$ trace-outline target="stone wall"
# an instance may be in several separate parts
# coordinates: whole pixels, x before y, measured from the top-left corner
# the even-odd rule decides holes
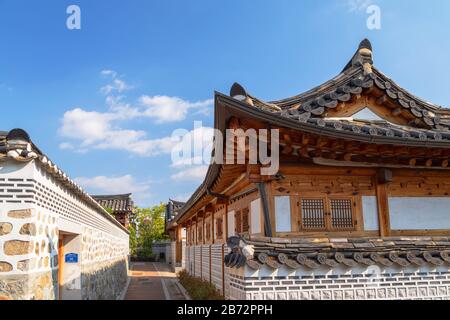
[[[61,231],[81,237],[79,255],[81,270],[81,287],[90,289],[81,290],[81,299],[116,299],[124,288],[127,280],[127,260],[129,252],[129,237],[127,232],[120,226],[107,219],[103,211],[90,205],[64,186],[34,162],[22,163],[4,161],[0,167],[0,299],[52,300],[59,298],[58,267],[58,242]]]
[[[84,300],[115,300],[120,296],[126,286],[128,274],[128,259],[121,259],[123,260],[111,261],[107,261],[100,264],[97,263],[84,265],[82,267],[81,281],[82,289],[82,296]]]

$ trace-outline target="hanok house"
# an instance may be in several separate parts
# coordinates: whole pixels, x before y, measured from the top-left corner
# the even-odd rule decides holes
[[[26,132],[20,129],[16,129],[9,132],[0,132],[0,299],[30,300],[67,299],[118,299],[126,288],[128,270],[129,234],[127,230],[76,184],[71,179],[34,145]]]
[[[133,219],[134,213],[134,203],[132,199],[132,194],[124,194],[120,195],[94,195],[91,197],[95,200],[104,208],[111,211],[111,214],[126,228],[128,228],[130,223],[130,219]]]
[[[185,260],[181,258],[185,256],[186,240],[186,228],[177,228],[177,224],[174,220],[186,203],[170,199],[169,201],[166,205],[165,226],[166,234],[172,239],[176,239],[176,241],[170,241],[166,246],[165,254],[166,258],[166,262],[171,265],[174,271],[178,271],[185,268]]]
[[[365,39],[350,61],[338,76],[311,90],[287,99],[265,102],[251,95],[240,84],[233,85],[230,96],[219,93],[215,94],[215,127],[223,132],[227,129],[277,128],[280,135],[280,168],[275,176],[261,176],[257,165],[215,164],[210,166],[205,179],[174,220],[178,228],[187,227],[186,269],[192,274],[212,282],[229,299],[450,299],[450,172],[449,167],[450,145],[450,110],[425,102],[396,84],[373,65],[371,44]],[[378,120],[357,119],[367,110],[378,116]]]

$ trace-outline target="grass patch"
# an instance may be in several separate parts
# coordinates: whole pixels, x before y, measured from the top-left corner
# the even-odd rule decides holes
[[[225,300],[224,298],[216,288],[215,286],[206,281],[196,277],[190,276],[186,270],[182,270],[177,275],[180,282],[187,291],[193,300]]]

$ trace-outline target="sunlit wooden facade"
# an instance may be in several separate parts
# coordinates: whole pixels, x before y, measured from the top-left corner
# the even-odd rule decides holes
[[[337,77],[305,93],[284,100],[265,102],[254,97],[238,84],[234,84],[229,95],[215,93],[215,127],[223,132],[227,129],[278,129],[280,138],[280,166],[277,174],[266,176],[260,174],[261,165],[241,164],[212,164],[204,181],[167,228],[187,229],[186,266],[191,273],[208,279],[222,289],[227,298],[254,299],[305,299],[364,298],[374,299],[427,298],[450,298],[449,274],[450,226],[450,110],[426,102],[409,93],[374,67],[370,41],[364,40],[350,61]],[[299,287],[261,285],[261,279],[269,277],[291,279],[314,275],[364,275],[374,267],[379,278],[397,273],[407,277],[419,273],[438,274],[444,279],[436,288],[426,284],[422,292],[415,283],[415,291],[402,283],[397,291],[371,289],[363,286],[363,294],[355,286],[348,289],[309,286],[307,290]],[[358,119],[364,110],[370,110],[378,119]],[[243,279],[256,282],[245,286]],[[219,268],[223,276],[213,273]]]

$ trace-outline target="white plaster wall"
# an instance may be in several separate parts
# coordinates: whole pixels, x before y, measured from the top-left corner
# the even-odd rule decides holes
[[[290,197],[288,196],[275,196],[275,204],[276,232],[291,232],[291,218]]]
[[[392,230],[425,230],[423,229],[435,230],[450,229],[450,198],[426,197],[390,197],[389,201],[390,221]]]
[[[227,213],[228,217],[228,237],[234,236],[235,234],[235,211],[231,211]]]
[[[0,261],[6,261],[13,266],[13,271],[2,273],[2,276],[19,275],[52,271],[54,275],[59,265],[58,256],[58,236],[60,230],[83,236],[81,242],[82,252],[80,256],[82,266],[89,264],[93,270],[98,262],[113,262],[126,259],[129,252],[128,234],[74,194],[44,170],[39,167],[35,161],[22,163],[9,160],[0,162],[0,222],[7,222],[13,225],[12,233],[1,237],[2,242],[12,240],[29,241],[33,243],[33,252],[27,255],[13,256],[4,256],[3,245],[0,246]],[[6,216],[10,210],[23,210],[32,209],[32,218],[16,219]],[[25,223],[34,223],[36,227],[36,234],[32,236],[19,235],[20,226]],[[24,261],[33,259],[26,270],[20,271],[17,266],[19,261]],[[51,297],[51,294],[45,294],[44,297]]]
[[[261,201],[259,198],[251,202],[250,206],[251,216],[251,233],[253,234],[257,234],[262,233],[261,226]]]
[[[378,231],[379,229],[379,224],[377,204],[377,200],[375,196],[363,196],[362,199],[362,204],[364,224],[364,230],[367,231]]]

